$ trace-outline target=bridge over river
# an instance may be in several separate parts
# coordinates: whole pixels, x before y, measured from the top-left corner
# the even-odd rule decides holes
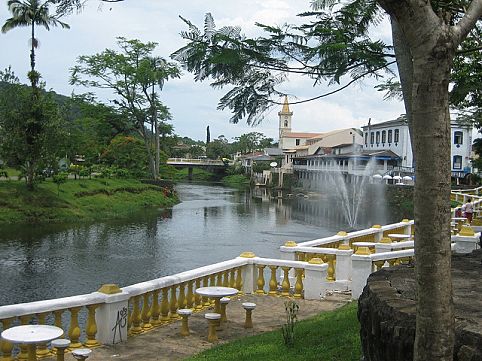
[[[194,168],[202,168],[208,171],[215,173],[223,173],[228,166],[233,162],[229,160],[215,160],[203,158],[196,159],[180,158],[169,158],[166,163],[177,168],[188,168],[188,178],[192,180],[192,173]]]

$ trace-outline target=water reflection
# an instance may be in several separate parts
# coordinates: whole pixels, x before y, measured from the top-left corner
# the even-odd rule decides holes
[[[123,286],[235,257],[244,251],[252,251],[259,255],[269,257],[278,257],[278,247],[287,240],[304,241],[331,235],[345,227],[336,211],[336,207],[328,207],[322,198],[287,197],[281,194],[274,196],[265,190],[243,191],[217,186],[184,184],[176,186],[182,202],[171,209],[143,211],[127,219],[89,224],[2,227],[0,234],[0,272],[2,279],[1,305],[38,300],[91,292],[97,289],[104,283],[116,283]]]

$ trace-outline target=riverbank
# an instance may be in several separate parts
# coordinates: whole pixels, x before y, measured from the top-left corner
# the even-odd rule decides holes
[[[24,183],[16,181],[6,181],[0,182],[0,224],[70,222],[102,220],[125,217],[132,213],[145,208],[159,208],[172,206],[178,202],[177,195],[167,188],[143,183],[137,180],[111,179],[94,179],[90,180],[69,180],[58,188],[51,180],[39,184],[34,191],[28,191]]]

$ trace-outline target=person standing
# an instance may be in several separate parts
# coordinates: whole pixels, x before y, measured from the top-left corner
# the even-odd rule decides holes
[[[468,200],[466,204],[464,205],[465,207],[465,217],[466,217],[469,224],[472,222],[473,214],[473,205],[471,202],[471,198],[468,198]]]

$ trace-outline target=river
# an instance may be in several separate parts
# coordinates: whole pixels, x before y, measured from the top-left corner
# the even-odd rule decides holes
[[[0,268],[1,282],[0,305],[41,300],[92,292],[105,283],[115,283],[124,286],[236,257],[244,251],[251,251],[260,256],[269,257],[279,257],[278,247],[288,240],[303,241],[329,236],[346,227],[340,209],[326,203],[323,198],[296,196],[286,199],[268,197],[266,190],[238,190],[217,185],[180,184],[175,187],[182,201],[171,209],[143,211],[122,220],[72,225],[29,225],[0,227]],[[363,218],[364,227],[380,220],[374,217]]]

